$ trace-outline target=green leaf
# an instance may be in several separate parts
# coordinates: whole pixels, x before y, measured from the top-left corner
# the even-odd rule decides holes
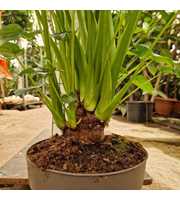
[[[63,129],[65,125],[65,122],[61,112],[57,112],[59,111],[55,109],[57,108],[54,108],[54,104],[50,98],[48,96],[44,95],[43,96],[43,100],[45,104],[46,104],[48,108],[51,112],[53,116],[55,122],[58,128],[59,128]]]
[[[62,97],[61,97],[63,102],[69,104],[74,103],[76,101],[76,97],[73,93],[71,94],[66,95],[62,95]]]
[[[35,39],[35,36],[39,34],[39,31],[34,31],[32,32],[23,32],[22,37],[29,41],[31,41]]]
[[[141,58],[144,57],[148,57],[152,55],[152,50],[146,45],[142,44],[138,44],[137,46],[136,44],[136,48],[130,51],[132,52],[136,55]]]
[[[67,125],[71,128],[75,128],[77,124],[76,119],[76,105],[72,102],[73,103],[69,103],[68,107],[66,109],[67,121]]]
[[[7,42],[12,40],[16,40],[22,35],[23,31],[23,29],[17,24],[8,24],[10,25],[3,26],[0,30],[0,46]]]
[[[157,72],[158,71],[158,67],[153,65],[149,65],[151,66],[148,66],[148,69],[150,73],[154,76]]]
[[[113,87],[115,87],[119,72],[120,72],[122,67],[123,67],[124,60],[126,56],[127,51],[131,41],[135,28],[137,23],[139,12],[137,11],[129,11],[128,14],[128,19],[127,24],[124,31],[123,32],[120,37],[116,51],[113,56],[113,60],[111,70],[112,68],[112,81]]]
[[[16,57],[23,53],[23,51],[17,44],[9,42],[7,42],[0,46],[0,54],[6,57]]]
[[[103,113],[105,109],[109,104],[111,102],[112,96],[112,85],[111,72],[110,68],[108,69],[106,70],[108,71],[105,71],[102,84],[101,91],[101,97],[97,106],[96,111],[100,113]]]
[[[180,62],[178,63],[179,62],[175,62],[174,65],[175,65],[174,70],[175,74],[177,78],[180,78]]]
[[[165,75],[169,74],[173,74],[174,72],[174,68],[171,66],[160,66],[159,69],[162,74],[167,74]]]
[[[143,92],[150,94],[152,94],[153,90],[153,86],[152,85],[147,78],[146,78],[142,75],[136,75],[138,76],[134,77],[132,82],[138,87],[143,90]]]
[[[170,57],[164,56],[163,56],[153,53],[151,57],[153,61],[158,62],[156,63],[160,63],[169,64],[167,65],[173,66],[174,64],[173,65],[173,61]]]

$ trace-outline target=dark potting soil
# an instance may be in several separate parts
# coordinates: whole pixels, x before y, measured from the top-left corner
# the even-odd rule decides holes
[[[30,148],[28,152],[28,156],[30,160],[43,170],[47,169],[51,169],[61,171],[76,173],[102,173],[118,171],[124,169],[132,167],[143,161],[147,156],[146,152],[140,144],[126,140],[125,138],[117,135],[111,135],[105,136],[104,140],[100,142],[96,143],[83,143],[79,141],[75,138],[71,136],[62,136],[56,135],[51,138],[40,142],[34,145]]]

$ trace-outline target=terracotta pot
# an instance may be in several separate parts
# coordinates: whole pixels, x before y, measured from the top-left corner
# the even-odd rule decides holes
[[[174,102],[173,108],[173,112],[176,114],[180,114],[180,101],[176,100],[178,101]]]
[[[174,99],[169,99],[171,98],[166,99],[158,97],[156,97],[155,100],[155,113],[159,114],[159,115],[167,117],[171,115],[169,114],[171,114],[173,110],[173,106],[175,101]]]
[[[36,166],[27,156],[28,176],[31,189],[38,190],[55,190],[59,189],[59,190],[63,189],[67,190],[74,189],[88,190],[99,189],[141,189],[143,183],[145,171],[147,157],[140,163],[134,167],[119,171],[115,172],[105,173],[92,174],[74,173],[52,170],[43,170]]]

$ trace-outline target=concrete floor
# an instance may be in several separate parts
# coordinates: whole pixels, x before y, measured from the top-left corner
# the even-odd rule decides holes
[[[1,111],[0,120],[0,167],[2,166],[18,152],[23,148],[35,137],[43,130],[46,129],[51,129],[51,115],[47,109],[43,107],[44,108],[38,108],[25,111],[9,110],[5,110]]]

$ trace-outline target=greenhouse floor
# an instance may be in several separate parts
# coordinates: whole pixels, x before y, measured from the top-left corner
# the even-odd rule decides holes
[[[180,133],[172,129],[165,128],[161,126],[154,124],[136,124],[128,123],[117,116],[114,116],[110,123],[110,126],[106,130],[107,133],[115,133],[134,138],[142,143],[149,153],[149,156],[147,164],[147,170],[146,170],[153,179],[153,183],[151,185],[143,186],[143,189],[180,189],[180,142],[176,144],[167,144],[167,140],[171,141],[175,139],[180,140]],[[2,167],[12,158],[20,151],[25,147],[36,137],[44,130],[51,130],[51,116],[48,110],[44,107],[25,111],[5,110],[2,111],[0,117],[0,168]],[[164,142],[159,142],[162,140]]]

